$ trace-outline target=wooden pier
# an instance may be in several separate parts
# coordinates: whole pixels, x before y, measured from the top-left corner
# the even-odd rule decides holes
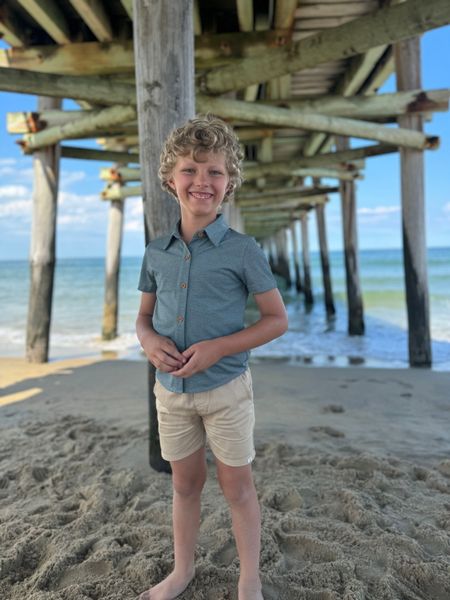
[[[105,268],[104,340],[113,338],[118,332],[118,287],[124,202],[143,200],[146,242],[170,230],[178,218],[178,204],[158,187],[157,174],[161,144],[170,130],[198,112],[212,112],[232,123],[245,151],[245,183],[225,212],[231,225],[257,238],[270,257],[273,266],[310,306],[314,300],[309,261],[308,228],[313,216],[317,221],[326,314],[329,319],[335,314],[326,231],[327,202],[341,200],[348,308],[348,331],[351,336],[364,334],[364,317],[358,258],[356,180],[363,177],[365,162],[374,156],[400,152],[401,161],[403,243],[410,365],[427,367],[432,363],[426,263],[423,153],[438,148],[440,138],[423,134],[422,121],[437,111],[448,111],[449,89],[422,90],[420,71],[420,34],[450,23],[449,0],[325,0],[275,0],[265,3],[242,0],[201,2],[197,0],[159,0],[150,4],[136,0],[81,0],[36,2],[32,0],[4,0],[0,10],[0,34],[9,47],[0,51],[0,90],[39,96],[36,113],[8,113],[8,133],[21,136],[18,141],[24,153],[33,154],[35,170],[30,268],[31,280],[26,355],[31,362],[48,361],[55,247],[59,160],[99,160],[114,163],[99,174],[106,185],[99,193],[99,200],[111,202]],[[152,385],[154,373],[150,367],[149,390],[152,436],[151,463],[158,469],[166,468],[158,453]],[[394,71],[397,75],[397,93],[377,94],[379,88]],[[97,139],[98,149],[70,146],[72,139]],[[61,110],[62,99],[75,99],[80,110]],[[366,145],[352,149],[350,138],[368,140]],[[321,178],[334,179],[334,185],[323,185]]]

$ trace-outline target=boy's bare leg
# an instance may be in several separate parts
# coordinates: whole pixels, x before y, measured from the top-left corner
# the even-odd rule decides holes
[[[238,592],[238,600],[263,600],[259,570],[261,524],[260,509],[252,477],[251,464],[240,467],[231,467],[216,459],[218,478],[225,497],[230,506],[232,515],[233,529],[240,561],[240,574]]]
[[[200,520],[200,502],[201,494],[206,478],[206,470],[205,449],[202,448],[185,459],[171,462],[173,487],[173,524],[175,564],[173,570],[167,578],[141,595],[139,600],[172,600],[182,593],[194,576],[194,556]]]

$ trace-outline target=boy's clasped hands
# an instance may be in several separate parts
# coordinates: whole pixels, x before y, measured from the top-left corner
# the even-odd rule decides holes
[[[170,338],[154,333],[147,336],[143,344],[143,348],[147,357],[152,364],[161,371],[169,373],[174,376],[183,378],[188,377],[205,370],[219,361],[222,356],[220,349],[220,344],[215,340],[203,340],[192,345],[180,353],[175,344]]]

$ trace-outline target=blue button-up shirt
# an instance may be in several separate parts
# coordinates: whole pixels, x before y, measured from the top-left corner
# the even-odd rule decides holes
[[[244,311],[249,293],[263,293],[277,286],[264,253],[253,238],[235,231],[228,226],[222,214],[214,222],[196,233],[188,245],[182,240],[178,225],[171,234],[151,241],[145,249],[138,289],[143,292],[156,293],[156,301],[152,322],[155,332],[172,339],[180,352],[197,342],[235,333],[244,328]],[[185,379],[157,370],[157,379],[169,390],[180,393],[188,393],[208,390],[224,384],[236,377],[247,368],[249,352],[242,352],[224,357],[206,370]]]

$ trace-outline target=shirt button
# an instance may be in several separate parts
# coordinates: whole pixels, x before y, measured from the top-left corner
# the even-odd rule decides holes
[[[187,283],[184,282],[180,284],[180,287],[184,289],[187,288]]]
[[[177,322],[179,322],[180,323],[184,321],[184,317],[182,316],[178,316],[177,318]]]
[[[199,238],[203,238],[205,234],[203,231],[199,231],[197,235]]]
[[[191,256],[189,254],[184,256],[184,260],[186,261],[190,260]]]

